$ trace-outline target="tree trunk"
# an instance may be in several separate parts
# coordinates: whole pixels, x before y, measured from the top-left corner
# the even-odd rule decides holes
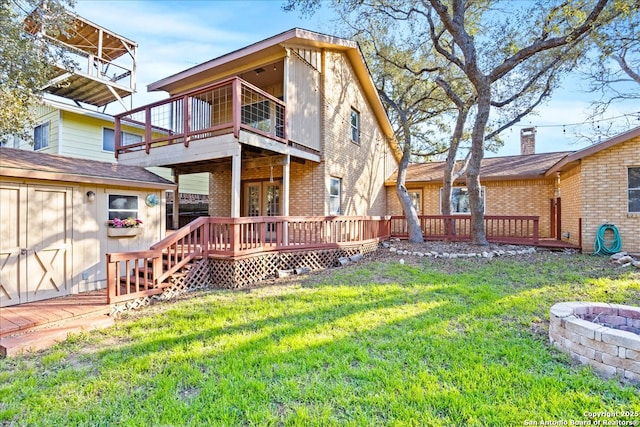
[[[441,209],[442,215],[448,216],[452,214],[451,203],[453,182],[466,170],[467,164],[466,160],[460,171],[455,170],[458,148],[463,136],[464,126],[466,122],[468,114],[468,110],[460,100],[456,98],[456,105],[458,105],[458,115],[456,120],[456,124],[445,163],[445,169],[443,179],[443,185],[441,205]],[[447,236],[453,234],[453,230],[449,230],[452,225],[449,221],[445,221],[445,233]]]
[[[399,166],[396,184],[396,191],[407,222],[408,234],[408,238],[410,242],[419,243],[425,242],[423,236],[418,216],[405,185],[406,177],[406,171],[409,164],[411,149],[410,140],[405,142],[403,153]]]
[[[471,217],[471,242],[478,245],[488,245],[484,223],[484,205],[481,197],[480,170],[481,162],[484,156],[484,134],[490,113],[491,91],[489,80],[485,77],[477,80],[475,84],[478,96],[477,99],[477,112],[472,133],[472,142],[471,155],[467,169],[467,185],[469,192],[469,201]]]

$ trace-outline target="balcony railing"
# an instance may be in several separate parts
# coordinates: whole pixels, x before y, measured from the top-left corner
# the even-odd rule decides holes
[[[148,154],[152,148],[166,145],[183,144],[188,147],[191,141],[232,133],[237,139],[242,129],[282,143],[287,143],[286,126],[286,107],[285,103],[240,78],[235,77],[208,86],[128,111],[115,117],[115,153],[116,157],[123,153],[144,150]],[[144,128],[144,134],[141,140],[130,138],[123,138],[123,127]]]

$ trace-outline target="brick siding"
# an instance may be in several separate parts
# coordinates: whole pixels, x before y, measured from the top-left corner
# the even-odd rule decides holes
[[[584,158],[581,164],[583,208],[583,246],[585,251],[592,252],[593,245],[599,225],[606,223],[614,224],[620,232],[622,241],[622,250],[633,253],[640,253],[640,213],[628,213],[628,167],[640,167],[640,136],[619,144]]]
[[[289,214],[293,216],[301,215],[329,215],[329,178],[334,177],[342,179],[341,198],[341,214],[346,215],[386,215],[386,194],[383,181],[395,170],[388,170],[390,149],[372,110],[363,93],[357,77],[345,55],[339,52],[325,51],[325,69],[322,102],[322,112],[320,119],[325,124],[321,127],[322,141],[322,160],[319,164],[308,160],[303,164],[292,161],[290,169],[290,191]],[[229,216],[231,208],[231,171],[211,173],[210,205],[209,209],[210,215]],[[268,180],[271,173],[270,167],[242,170],[241,177],[242,182]],[[360,112],[361,136],[359,145],[351,141],[350,115],[352,107]],[[274,179],[282,180],[282,166],[275,166],[273,170]]]
[[[550,201],[555,195],[554,179],[537,179],[533,180],[489,181],[482,184],[485,190],[485,209],[487,215],[505,215],[540,216],[540,237],[550,237]],[[424,215],[440,215],[440,190],[442,183],[419,186],[406,185],[409,190],[423,189],[422,211]],[[396,191],[395,186],[387,188],[389,215],[402,215],[403,213]]]

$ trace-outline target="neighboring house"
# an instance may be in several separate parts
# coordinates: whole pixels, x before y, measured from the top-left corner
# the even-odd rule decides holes
[[[114,116],[56,100],[44,99],[42,105],[33,113],[36,117],[36,125],[33,132],[34,140],[30,142],[12,139],[9,145],[17,148],[84,159],[115,163],[114,144],[115,125]],[[205,199],[208,192],[208,176],[204,174],[194,174],[186,177],[180,182],[180,191],[183,195],[183,199],[197,200],[200,195]],[[144,132],[140,128],[129,127],[122,131],[125,143],[135,143],[142,140]],[[163,168],[148,168],[153,172],[167,179],[172,181],[171,170]],[[172,192],[167,197],[172,200]]]
[[[165,191],[174,189],[175,184],[139,167],[66,157],[10,148],[0,147],[0,257],[0,307],[51,298],[105,287],[106,275],[106,253],[139,250],[145,250],[165,236]],[[112,218],[137,218],[143,221],[142,228],[127,230],[129,236],[111,236],[123,232],[109,227],[106,222]]]
[[[504,215],[539,216],[540,237],[557,239],[581,247],[584,252],[592,252],[594,240],[599,226],[606,223],[614,224],[621,233],[623,250],[640,254],[640,127],[577,152],[542,153],[533,155],[534,148],[523,134],[523,155],[483,159],[480,172],[485,215]],[[419,215],[441,215],[441,197],[444,162],[433,162],[422,164],[413,164],[408,167],[406,183]],[[468,214],[468,199],[464,176],[454,184],[452,205],[454,214]],[[403,215],[402,209],[395,192],[395,174],[387,180],[388,195],[388,214]]]
[[[184,175],[202,171],[209,174],[209,215],[214,216],[276,216],[386,215],[385,179],[397,169],[397,151],[393,141],[393,132],[359,48],[355,42],[300,29],[294,29],[199,65],[149,85],[148,90],[162,90],[169,93],[169,99],[116,116],[116,151],[119,164],[172,168],[177,181],[181,183]],[[141,126],[145,131],[144,141],[127,145],[121,135],[126,126]]]
[[[133,95],[136,89],[137,43],[77,15],[70,14],[70,29],[62,34],[49,35],[29,17],[25,21],[25,28],[42,40],[64,49],[67,57],[76,63],[71,71],[65,63],[54,64],[51,68],[53,78],[44,89],[46,93],[60,98],[45,97],[41,106],[34,113],[36,124],[33,134],[33,141],[27,142],[11,138],[6,145],[40,152],[101,161],[115,162],[114,149],[114,117],[98,111],[117,101],[125,111],[125,99]],[[206,203],[208,191],[208,175],[194,173],[180,182],[181,203],[184,211],[202,200]],[[143,134],[139,128],[131,127],[122,132],[124,144],[141,141]],[[170,170],[152,167],[152,171],[168,179],[172,179]],[[174,199],[171,192],[167,199]]]

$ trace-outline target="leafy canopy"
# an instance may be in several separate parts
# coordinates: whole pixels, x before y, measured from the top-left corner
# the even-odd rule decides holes
[[[47,44],[37,37],[25,31],[24,20],[28,16],[33,20],[33,24],[43,29],[46,33],[54,36],[65,31],[69,16],[64,7],[73,7],[73,0],[50,0],[46,2],[46,8],[40,7],[40,2],[36,0],[10,0],[0,2],[0,75],[0,141],[6,140],[9,135],[15,135],[23,139],[30,140],[33,123],[32,109],[41,98],[42,89],[49,81],[52,64],[63,61],[63,53],[61,49]]]

